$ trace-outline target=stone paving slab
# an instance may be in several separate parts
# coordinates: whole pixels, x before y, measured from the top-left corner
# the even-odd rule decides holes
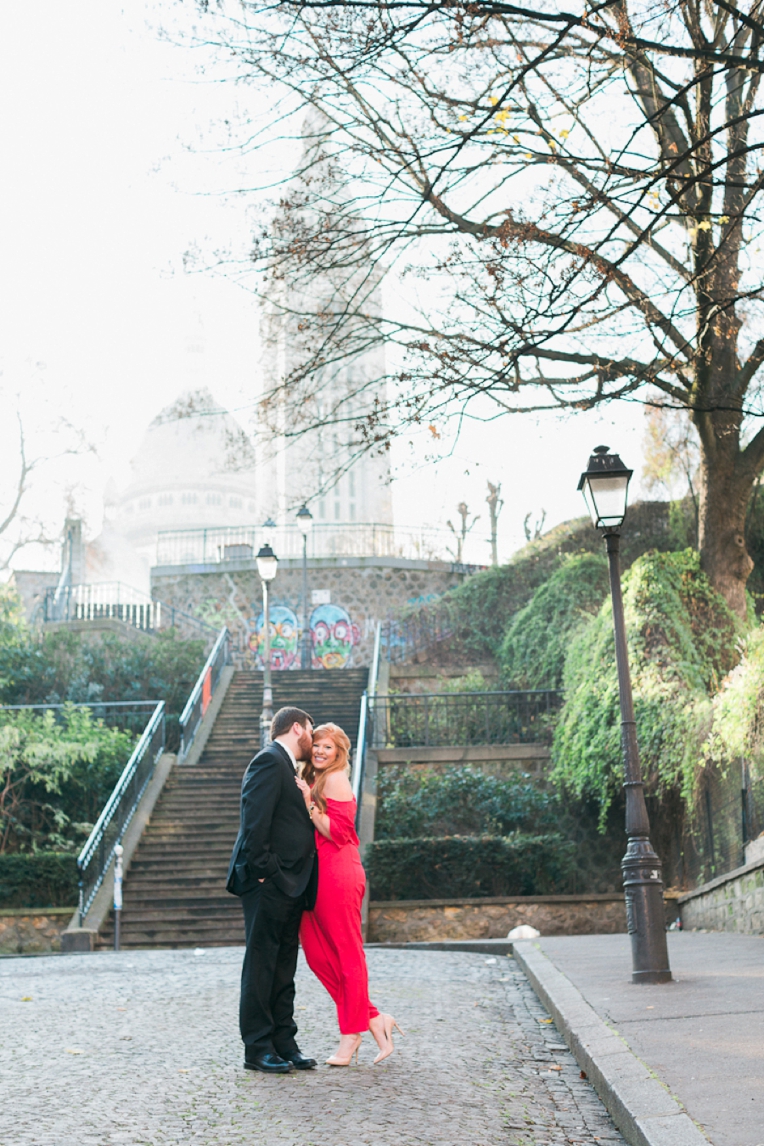
[[[632,984],[630,940],[627,935],[552,937],[535,940],[535,949],[573,989],[589,1014],[594,1013],[614,1038],[633,1052],[686,1112],[688,1123],[696,1123],[715,1146],[764,1146],[764,937],[718,933],[675,932],[669,934],[669,955],[674,981],[666,984]],[[579,1010],[570,1026],[575,1038],[592,1049],[593,1029],[585,1026],[585,1013]],[[687,1126],[676,1142],[692,1141]],[[635,1120],[641,1125],[643,1110],[633,1109]],[[514,945],[519,959],[527,944]],[[665,1136],[666,1146],[673,1146],[674,1139]]]
[[[241,948],[188,951],[147,951],[0,960],[0,1146],[353,1146],[559,1146],[624,1142],[513,959],[477,953],[371,950],[369,954],[372,999],[396,1016],[407,1034],[387,1063],[372,1067],[375,1047],[366,1035],[359,1068],[315,1070],[277,1078],[243,1071],[236,1022]],[[297,1011],[302,1049],[323,1061],[336,1047],[336,1024],[330,999],[301,961],[298,971]]]

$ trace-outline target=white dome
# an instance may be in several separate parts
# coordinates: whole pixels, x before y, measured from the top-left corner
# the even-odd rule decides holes
[[[114,505],[114,526],[135,546],[147,552],[154,548],[158,531],[255,524],[257,514],[254,452],[248,437],[237,421],[217,403],[207,388],[185,392],[153,420],[132,462],[132,480]]]

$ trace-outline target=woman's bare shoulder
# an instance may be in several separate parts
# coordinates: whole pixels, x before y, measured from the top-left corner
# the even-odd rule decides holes
[[[350,783],[344,772],[335,772],[327,775],[324,787],[324,794],[326,797],[340,801],[352,799],[353,794]]]

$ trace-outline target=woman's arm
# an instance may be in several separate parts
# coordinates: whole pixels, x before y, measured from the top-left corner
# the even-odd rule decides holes
[[[321,813],[313,801],[311,789],[307,783],[299,776],[295,777],[297,785],[303,796],[309,814],[314,827],[320,834],[327,838],[331,839],[329,815]]]

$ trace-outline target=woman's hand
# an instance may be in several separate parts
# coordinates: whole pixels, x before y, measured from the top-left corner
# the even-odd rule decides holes
[[[311,792],[311,788],[303,778],[296,776],[295,780],[298,787],[302,793],[306,806],[309,807],[312,801]]]

